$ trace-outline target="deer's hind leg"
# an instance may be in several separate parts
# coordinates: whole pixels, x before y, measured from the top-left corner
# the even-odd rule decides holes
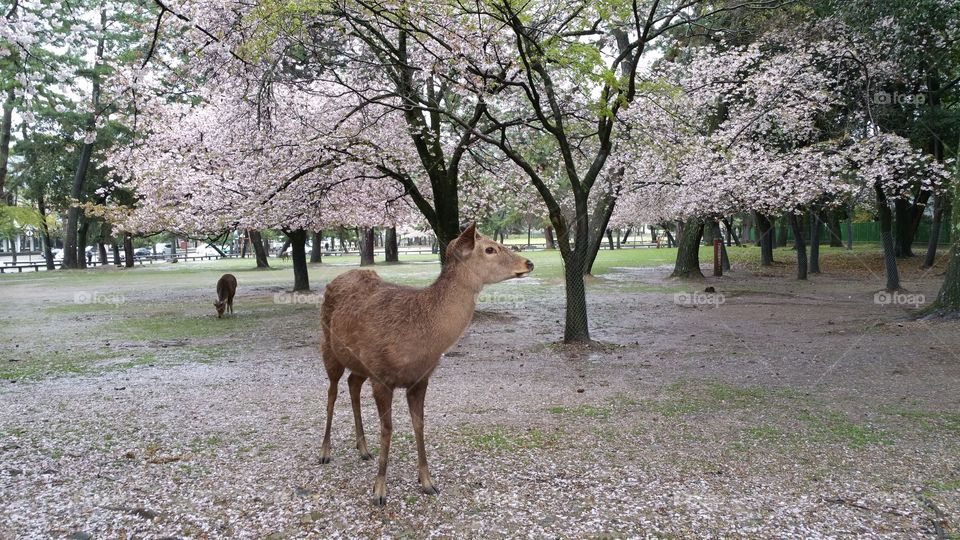
[[[392,431],[392,409],[393,389],[374,380],[373,385],[373,393],[380,417],[381,435],[381,446],[378,461],[378,470],[374,487],[374,501],[379,507],[386,504],[386,474]]]
[[[366,460],[371,460],[372,456],[368,449],[363,428],[360,401],[361,388],[366,378],[352,372],[348,377],[348,384],[355,423],[357,443],[357,448],[359,451],[361,459]]]
[[[431,478],[428,468],[425,449],[424,432],[424,403],[428,380],[425,379],[407,390],[407,399],[415,435],[418,454],[418,478],[422,491],[426,494],[435,495],[439,493]]]
[[[332,420],[334,410],[334,406],[338,392],[338,383],[344,372],[344,367],[335,361],[331,362],[325,359],[329,379],[329,383],[327,405],[327,412],[325,429],[321,452],[320,463],[325,464],[331,462],[331,442],[330,444]]]

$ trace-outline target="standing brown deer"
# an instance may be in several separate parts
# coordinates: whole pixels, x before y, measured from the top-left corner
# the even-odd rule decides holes
[[[471,321],[478,295],[484,285],[529,275],[535,265],[504,246],[478,234],[474,223],[447,247],[447,261],[436,281],[430,286],[420,289],[384,282],[375,272],[368,270],[352,270],[332,280],[327,286],[321,312],[323,361],[330,381],[328,393],[326,423],[320,461],[328,464],[331,458],[331,425],[339,381],[345,369],[350,369],[348,384],[356,429],[357,447],[363,460],[372,459],[365,440],[360,409],[360,391],[365,380],[370,379],[380,419],[381,433],[381,448],[374,490],[375,503],[382,506],[386,501],[386,473],[392,429],[392,405],[394,389],[405,388],[418,450],[418,478],[424,493],[438,494],[428,470],[423,434],[425,393],[430,376],[439,363],[441,355],[459,339]]]
[[[221,318],[227,309],[231,315],[233,312],[233,300],[237,286],[237,279],[231,274],[225,274],[217,281],[217,289],[218,301],[214,303],[219,318]]]

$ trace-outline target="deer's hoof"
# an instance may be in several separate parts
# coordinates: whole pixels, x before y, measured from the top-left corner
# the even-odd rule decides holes
[[[424,494],[431,495],[439,495],[439,491],[432,483],[427,485],[421,485],[421,489]]]
[[[321,456],[320,459],[320,464],[327,464],[331,462],[331,457],[329,456]]]
[[[360,454],[361,459],[364,461],[369,461],[373,459],[372,453],[368,452],[364,452]]]
[[[386,496],[384,495],[377,495],[374,497],[374,501],[376,505],[376,506],[381,507],[385,506],[386,502]]]

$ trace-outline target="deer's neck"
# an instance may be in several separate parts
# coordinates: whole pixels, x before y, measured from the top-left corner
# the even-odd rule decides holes
[[[462,334],[471,321],[477,300],[484,283],[468,269],[455,263],[448,263],[442,270],[437,280],[428,288],[432,305],[433,319],[437,334],[436,338],[448,347],[454,343]]]

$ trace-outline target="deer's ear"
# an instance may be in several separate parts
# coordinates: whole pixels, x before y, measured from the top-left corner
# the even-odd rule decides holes
[[[474,222],[469,225],[460,235],[457,240],[458,249],[467,252],[473,251],[478,234],[476,230],[476,223]]]

